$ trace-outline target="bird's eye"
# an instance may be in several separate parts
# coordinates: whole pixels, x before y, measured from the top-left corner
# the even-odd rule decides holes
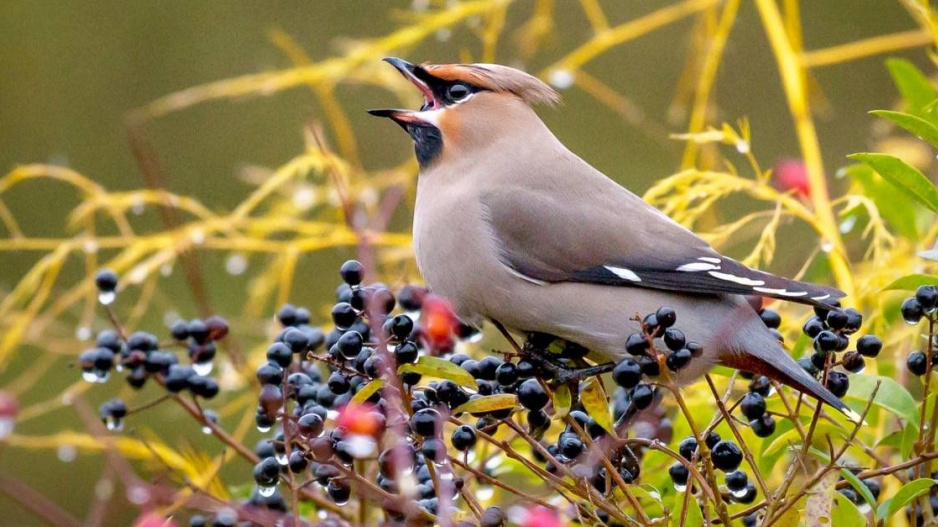
[[[464,99],[469,96],[471,92],[470,88],[466,85],[461,83],[457,83],[452,85],[447,88],[447,96],[451,101],[456,102],[460,101]]]

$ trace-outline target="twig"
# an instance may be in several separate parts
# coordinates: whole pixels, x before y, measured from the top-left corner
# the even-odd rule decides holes
[[[0,474],[0,491],[10,499],[18,503],[41,519],[46,523],[55,527],[81,527],[81,523],[54,502],[25,484],[13,478]]]

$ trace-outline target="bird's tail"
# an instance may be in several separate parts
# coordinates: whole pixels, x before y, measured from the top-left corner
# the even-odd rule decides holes
[[[728,366],[766,376],[812,397],[837,409],[854,422],[860,422],[860,416],[846,405],[799,365],[780,347],[768,353],[764,352],[752,352],[742,355],[735,355],[731,357],[724,357],[722,362]]]

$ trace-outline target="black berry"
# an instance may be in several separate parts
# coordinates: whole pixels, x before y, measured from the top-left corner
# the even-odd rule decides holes
[[[857,340],[857,350],[862,356],[873,358],[877,357],[882,349],[883,345],[882,341],[876,335],[864,335]]]
[[[356,286],[360,284],[363,278],[363,267],[361,263],[355,260],[349,260],[342,264],[340,271],[340,276],[345,283],[351,286]]]
[[[738,446],[730,441],[724,440],[715,445],[711,453],[713,463],[715,467],[725,472],[731,472],[736,470],[742,461],[743,457],[742,453]]]
[[[517,393],[518,399],[521,405],[530,410],[539,410],[547,404],[549,397],[537,379],[527,379],[518,388]]]
[[[740,404],[742,413],[750,420],[759,418],[766,413],[766,403],[764,399],[760,394],[753,392],[748,392],[743,398]]]
[[[118,283],[118,275],[113,271],[109,269],[100,269],[95,276],[95,284],[99,291],[104,292],[112,292],[116,290]]]

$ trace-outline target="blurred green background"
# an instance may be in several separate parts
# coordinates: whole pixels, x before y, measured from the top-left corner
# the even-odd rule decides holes
[[[289,61],[269,39],[269,30],[281,29],[296,39],[315,60],[333,56],[342,49],[343,40],[382,36],[401,26],[399,13],[411,7],[409,0],[291,1],[250,2],[125,0],[120,2],[3,0],[0,8],[0,173],[24,163],[66,164],[112,190],[129,190],[145,186],[128,145],[124,117],[131,111],[169,93],[198,84],[249,73],[290,67]],[[576,87],[563,92],[564,105],[539,112],[563,142],[597,168],[639,193],[679,167],[684,144],[666,137],[684,130],[685,120],[669,121],[668,110],[686,57],[691,17],[605,54],[586,66],[586,71],[627,96],[646,117],[638,125],[630,124]],[[147,126],[175,192],[193,196],[217,209],[231,209],[252,189],[237,176],[245,166],[278,167],[303,149],[302,127],[322,117],[310,90],[299,88],[269,96],[207,103],[155,120]],[[753,4],[744,2],[719,73],[715,96],[721,121],[748,117],[752,125],[754,151],[764,166],[799,153],[773,55]],[[813,71],[826,103],[819,107],[818,127],[828,172],[832,174],[850,152],[872,149],[870,109],[889,107],[898,97],[879,56]],[[0,447],[0,474],[21,479],[83,519],[103,465],[99,456],[85,455],[65,464],[51,451],[29,451]],[[913,21],[897,3],[871,0],[805,1],[801,7],[807,50],[913,28]],[[365,108],[388,105],[392,96],[372,88],[344,86],[337,92],[354,126],[365,166],[373,169],[402,161],[412,155],[408,137],[365,115]],[[52,184],[27,184],[3,196],[26,232],[36,236],[61,235],[64,215],[76,204],[73,192]],[[575,0],[557,0],[556,27],[541,50],[522,66],[535,73],[589,38],[592,30]],[[345,254],[318,256],[303,262],[294,289],[297,302],[320,306],[335,284],[314,270],[330,273]],[[404,56],[413,61],[457,62],[464,50],[478,57],[478,42],[463,29],[444,40],[432,39]],[[220,312],[240,312],[244,287],[223,272],[223,257],[203,259],[214,303]],[[53,397],[78,377],[65,358],[21,397],[22,406]],[[656,0],[609,0],[602,2],[612,25],[635,18],[671,2]],[[149,425],[159,431],[163,427],[202,444],[197,428],[178,409],[166,407],[151,415]],[[70,410],[62,409],[23,424],[16,432],[34,435],[83,426]],[[36,254],[0,255],[0,292],[12,288],[35,260]],[[0,496],[0,525],[39,525],[38,520]],[[160,300],[182,314],[194,315],[192,301],[179,279]],[[0,374],[0,389],[29,367],[38,350],[22,346],[12,365]],[[509,11],[509,26],[516,26],[531,13],[532,1],[519,0]],[[110,511],[105,525],[128,524],[134,511]],[[504,38],[497,54],[508,63],[517,53],[513,40]],[[88,396],[94,404],[117,392],[113,385]],[[780,247],[780,269],[797,269],[801,262],[785,263],[786,248]],[[923,65],[926,61],[923,50],[901,54]],[[146,320],[157,331],[162,317],[156,312]]]

